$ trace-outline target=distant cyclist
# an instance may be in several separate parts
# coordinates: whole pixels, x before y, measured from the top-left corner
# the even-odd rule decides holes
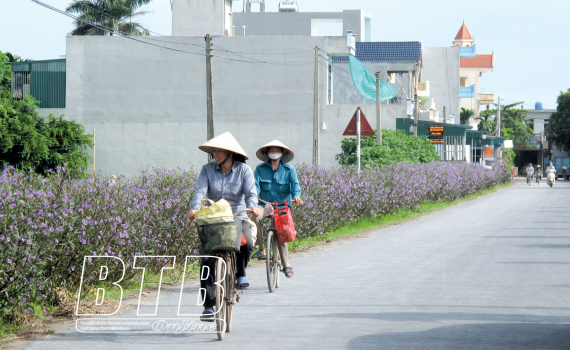
[[[531,162],[529,164],[525,170],[527,175],[527,182],[529,185],[529,187],[532,180],[534,173],[534,169]]]

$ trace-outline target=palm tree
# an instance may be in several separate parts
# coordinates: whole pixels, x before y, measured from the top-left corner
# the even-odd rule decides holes
[[[491,134],[495,132],[495,121],[491,119],[492,115],[488,105],[487,104],[487,109],[484,111],[480,112],[480,113],[479,117],[474,118],[480,121],[478,125],[478,130],[482,130],[486,132],[487,134]]]
[[[132,22],[133,18],[142,16],[148,13],[148,11],[137,11],[137,9],[143,5],[149,3],[153,0],[76,0],[66,8],[66,12],[78,14],[78,19],[74,21],[75,29],[69,34],[74,35],[113,35],[118,33],[124,35],[149,35],[149,31],[136,22]],[[99,28],[97,26],[111,30],[114,32]]]
[[[460,123],[463,124],[467,124],[470,118],[474,116],[475,115],[475,111],[472,109],[467,109],[463,107],[461,107],[460,118]]]

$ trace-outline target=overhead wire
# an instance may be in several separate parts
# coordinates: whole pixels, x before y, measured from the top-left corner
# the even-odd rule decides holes
[[[208,56],[204,53],[191,52],[146,42],[145,40],[150,40],[159,42],[163,42],[171,44],[176,44],[170,41],[161,40],[145,36],[135,37],[127,35],[108,27],[80,18],[65,11],[56,8],[38,0],[30,0],[36,3],[51,10],[76,20],[90,25],[94,27],[123,37],[132,40],[153,46],[179,52],[193,54],[195,55]],[[224,51],[230,53],[232,53],[247,59],[248,60],[242,60],[216,55],[210,55],[213,57],[239,62],[252,63],[274,64],[281,65],[301,65],[308,64],[310,63],[292,64],[287,64],[290,62],[296,62],[314,58],[312,57],[308,57],[299,59],[278,61],[265,61],[241,55],[226,49],[221,48],[219,51]],[[183,42],[179,40],[174,40],[180,44],[198,46],[196,47],[204,48],[207,46],[196,44]],[[118,19],[118,18],[93,8],[86,7],[90,9],[95,10],[111,18]],[[161,33],[151,32],[162,36],[164,36]],[[312,51],[311,50],[299,51],[300,52]]]

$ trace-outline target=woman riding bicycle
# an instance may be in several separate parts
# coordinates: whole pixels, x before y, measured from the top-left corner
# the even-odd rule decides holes
[[[287,163],[293,160],[295,154],[289,148],[279,141],[275,140],[260,148],[256,153],[257,157],[264,162],[257,166],[254,175],[258,195],[261,200],[272,203],[288,201],[289,206],[291,202],[296,205],[304,204],[301,198],[301,190],[295,168]],[[260,208],[261,215],[253,219],[257,226],[257,244],[260,250],[252,257],[260,259],[266,258],[264,249],[262,224],[259,222],[265,217],[265,204],[260,203]],[[278,247],[285,275],[290,279],[293,275],[293,268],[289,265],[287,243],[279,243]]]
[[[196,212],[200,209],[201,201],[206,198],[217,202],[223,198],[229,203],[234,213],[241,211],[247,207],[251,209],[252,216],[256,217],[260,214],[257,205],[258,200],[254,177],[252,171],[245,163],[248,158],[245,152],[232,135],[227,132],[199,146],[200,150],[212,154],[215,161],[204,165],[198,178],[192,202],[192,208],[188,214],[190,221],[194,220]],[[236,276],[239,288],[247,288],[249,284],[245,271],[253,251],[253,245],[251,232],[252,228],[247,218],[247,214],[243,212],[237,218],[242,220],[242,232],[247,242],[236,255],[237,272]],[[206,280],[201,280],[201,293],[206,292],[202,297],[204,301],[204,320],[213,321],[215,298],[214,276],[210,273]],[[202,258],[200,272],[203,266],[208,266],[210,271],[215,271],[216,258]]]

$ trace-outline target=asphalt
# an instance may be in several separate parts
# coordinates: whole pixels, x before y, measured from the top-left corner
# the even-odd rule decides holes
[[[28,349],[297,349],[570,349],[570,182],[558,181],[552,189],[545,184],[526,186],[522,179],[513,186],[496,192],[399,225],[369,232],[364,237],[292,257],[295,275],[292,279],[281,278],[281,287],[273,294],[268,293],[263,265],[247,269],[252,285],[235,308],[233,329],[221,343],[214,334],[130,333],[89,334],[77,332],[73,327],[40,340],[20,344]],[[180,294],[176,291],[160,296],[159,317],[175,317]],[[136,317],[134,309],[123,313],[118,317]]]

